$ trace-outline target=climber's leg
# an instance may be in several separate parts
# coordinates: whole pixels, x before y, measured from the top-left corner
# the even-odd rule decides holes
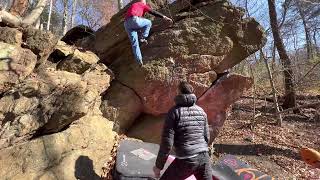
[[[142,65],[142,58],[141,51],[139,46],[138,35],[137,31],[131,28],[131,22],[127,20],[128,21],[125,21],[124,25],[127,32],[132,46],[132,50],[136,61],[141,65]]]
[[[138,30],[140,33],[141,31],[141,38],[147,39],[146,38],[150,35],[149,34],[152,24],[153,23],[149,20],[145,18],[137,17],[133,17],[129,19],[132,21],[132,28]]]
[[[135,59],[141,66],[142,63],[142,58],[141,51],[139,46],[138,35],[136,31],[132,31],[128,33],[130,41],[131,41],[132,48]]]
[[[139,18],[138,21],[138,23],[141,28],[142,38],[146,39],[149,35],[150,30],[152,25],[152,22],[150,20],[143,18]]]

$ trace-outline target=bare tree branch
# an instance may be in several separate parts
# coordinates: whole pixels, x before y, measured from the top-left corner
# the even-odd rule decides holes
[[[291,111],[293,111],[304,108],[316,107],[320,106],[320,102],[316,102],[316,103],[301,105],[303,106],[299,106],[292,108],[291,108],[281,111],[275,114],[280,114],[285,113]]]

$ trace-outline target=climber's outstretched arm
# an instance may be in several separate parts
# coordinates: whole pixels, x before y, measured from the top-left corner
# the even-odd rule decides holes
[[[169,18],[161,13],[157,11],[151,9],[147,12],[157,17],[162,18],[168,21],[172,22],[174,21],[170,18]]]
[[[150,9],[148,13],[149,13],[155,16],[160,18],[164,18],[166,16],[161,13],[157,11]]]

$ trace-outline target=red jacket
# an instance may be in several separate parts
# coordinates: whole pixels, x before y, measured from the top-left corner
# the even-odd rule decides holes
[[[144,14],[150,11],[151,11],[151,7],[141,2],[137,2],[133,4],[132,4],[127,11],[125,18],[126,19],[130,17],[135,16],[141,17],[145,15]]]

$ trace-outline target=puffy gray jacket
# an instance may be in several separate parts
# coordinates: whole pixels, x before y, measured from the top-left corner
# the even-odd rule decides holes
[[[156,162],[156,167],[162,170],[172,147],[174,145],[177,157],[186,157],[190,156],[195,155],[202,152],[208,151],[209,133],[208,123],[207,120],[207,116],[203,109],[195,104],[197,99],[194,94],[182,94],[175,97],[176,105],[168,112],[163,129],[161,142],[159,151]]]

